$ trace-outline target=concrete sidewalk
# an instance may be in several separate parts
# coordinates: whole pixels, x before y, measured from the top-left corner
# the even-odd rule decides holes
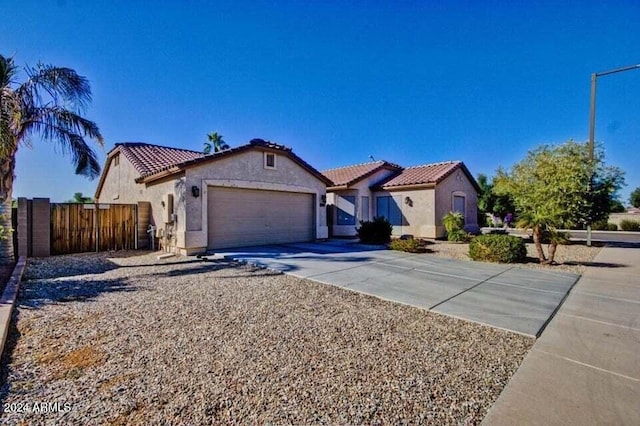
[[[627,248],[607,247],[602,250],[573,289],[564,304],[533,347],[484,420],[484,425],[636,425],[640,424],[640,248]]]

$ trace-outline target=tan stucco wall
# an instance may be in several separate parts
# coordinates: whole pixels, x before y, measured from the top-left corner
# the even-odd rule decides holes
[[[177,214],[176,220],[171,225],[175,235],[175,244],[179,246],[184,243],[180,238],[184,236],[185,222],[184,209],[180,208],[184,202],[184,198],[181,184],[185,178],[171,178],[167,180],[150,184],[136,183],[135,179],[140,176],[133,166],[124,156],[120,155],[119,166],[110,165],[97,201],[101,203],[117,203],[134,204],[140,201],[148,201],[151,205],[151,221],[156,227],[165,228],[167,218],[165,213],[167,206],[162,207],[162,199],[168,194],[172,194],[174,199],[173,211]]]
[[[466,175],[462,170],[459,169],[436,186],[436,212],[435,221],[438,228],[438,237],[444,236],[445,232],[442,223],[442,218],[453,209],[453,195],[463,195],[465,198],[465,228],[477,226],[477,191]]]
[[[184,237],[187,248],[206,248],[207,242],[207,218],[206,210],[208,193],[207,186],[219,186],[308,193],[314,195],[315,203],[316,238],[323,239],[328,237],[328,231],[326,223],[326,210],[324,206],[320,206],[321,197],[326,194],[326,185],[316,177],[283,154],[277,153],[275,170],[265,169],[263,151],[259,150],[251,150],[210,163],[192,167],[186,170],[185,181],[186,195],[185,199],[186,223]],[[194,198],[191,194],[192,185],[200,188],[200,197]]]
[[[369,197],[369,221],[375,216],[374,199],[370,187],[380,182],[395,172],[387,169],[382,169],[344,190],[339,190],[327,194],[327,204],[336,206],[336,196],[347,196],[351,195],[356,197],[356,224],[352,226],[350,225],[335,225],[337,222],[337,208],[331,209],[333,216],[333,236],[356,236],[356,227],[359,227],[359,222],[363,217],[361,209],[361,197]]]
[[[377,204],[376,197],[391,196],[398,200],[396,204],[399,206],[403,217],[402,225],[397,225],[393,227],[392,236],[400,236],[404,234],[410,234],[417,238],[435,238],[439,236],[435,225],[434,214],[434,210],[435,194],[434,189],[426,188],[419,189],[386,191],[375,192],[374,199],[372,203],[375,215],[375,209]],[[409,203],[406,202],[406,197],[409,197]]]

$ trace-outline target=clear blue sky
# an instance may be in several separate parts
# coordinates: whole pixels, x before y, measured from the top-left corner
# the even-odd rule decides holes
[[[21,65],[41,62],[74,68],[91,80],[94,97],[87,116],[97,122],[106,139],[105,149],[97,148],[101,161],[116,142],[137,141],[201,150],[208,132],[217,130],[232,147],[258,137],[291,146],[295,152],[319,170],[367,161],[370,155],[406,166],[446,160],[463,160],[472,172],[493,175],[498,166],[509,167],[538,144],[588,139],[590,73],[640,63],[640,1],[618,1],[483,2],[398,1],[230,1],[19,1],[0,0],[0,51]],[[630,191],[640,185],[640,70],[599,78],[596,139],[604,144],[608,162],[626,170],[628,186],[621,191],[626,203]],[[53,148],[34,139],[34,149],[20,148],[13,196],[49,196],[54,202],[70,199],[77,190],[93,196],[97,182],[75,176],[67,159],[54,154]]]

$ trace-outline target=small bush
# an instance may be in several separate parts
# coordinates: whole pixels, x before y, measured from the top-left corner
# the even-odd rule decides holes
[[[607,226],[607,230],[610,231],[617,231],[618,229],[618,225],[614,223],[608,223]]]
[[[446,231],[448,241],[454,241],[458,242],[467,240],[467,233],[463,229],[464,219],[461,213],[457,212],[450,212],[442,218],[442,221]]]
[[[594,222],[590,225],[592,226],[592,230],[606,230],[608,225],[606,220],[602,220]]]
[[[395,239],[390,242],[389,248],[393,250],[408,252],[413,253],[423,253],[428,251],[425,246],[425,242],[417,239]]]
[[[389,243],[393,227],[387,219],[383,217],[374,217],[373,221],[360,221],[360,227],[356,229],[360,242],[366,244],[384,244]]]
[[[619,226],[622,231],[640,231],[640,222],[633,220],[632,220],[625,219],[621,221]]]
[[[515,236],[495,234],[488,234],[479,236],[473,239],[469,246],[469,256],[474,260],[507,263],[523,262],[526,257],[526,246],[524,241],[520,238]]]

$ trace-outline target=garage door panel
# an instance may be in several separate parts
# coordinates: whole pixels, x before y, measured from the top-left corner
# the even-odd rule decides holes
[[[314,240],[315,228],[313,209],[313,196],[309,194],[288,192],[218,187],[209,187],[208,194],[208,221],[209,227],[208,244],[209,248],[221,248],[248,245],[273,244]]]

